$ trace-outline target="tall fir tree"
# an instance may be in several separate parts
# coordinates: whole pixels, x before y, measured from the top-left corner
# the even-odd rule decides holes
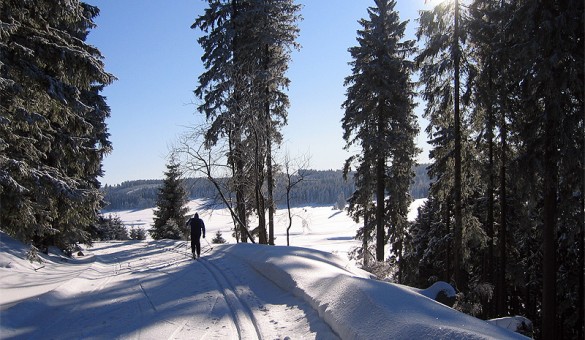
[[[538,2],[518,0],[506,30],[509,46],[521,46],[520,50],[511,56],[510,61],[518,70],[520,76],[517,97],[518,109],[511,118],[510,126],[518,142],[518,166],[525,174],[524,202],[530,202],[529,208],[535,219],[542,247],[542,310],[542,338],[574,337],[576,330],[583,329],[583,317],[579,327],[569,311],[577,298],[578,280],[567,273],[573,271],[584,272],[578,249],[577,235],[582,234],[583,224],[583,183],[583,159],[573,155],[583,154],[584,144],[583,88],[584,43],[583,2],[575,0],[565,1],[547,0]],[[581,218],[579,223],[576,219],[577,215]]]
[[[104,71],[103,58],[98,49],[85,43],[86,37],[95,25],[93,20],[99,13],[98,8],[75,0],[33,1],[3,0],[0,4],[0,183],[0,227],[11,235],[27,243],[52,244],[65,248],[77,243],[90,241],[89,226],[95,222],[102,203],[98,178],[103,174],[101,162],[105,154],[112,150],[105,121],[110,112],[104,97],[99,93],[116,78]]]
[[[443,216],[440,216],[449,210],[442,205],[432,201],[434,197],[430,196],[425,203],[418,210],[417,219],[411,225],[409,229],[409,237],[405,245],[405,258],[406,268],[404,271],[404,283],[416,287],[427,287],[438,281],[449,281],[451,277],[452,246],[451,248],[452,239],[448,224]]]
[[[465,298],[456,307],[472,313],[485,309],[481,316],[525,315],[535,322],[535,338],[582,338],[584,314],[583,243],[584,216],[583,199],[584,186],[583,158],[570,156],[583,153],[583,1],[528,1],[500,0],[495,1],[474,1],[464,7],[469,13],[464,19],[462,69],[463,101],[469,109],[462,115],[462,178],[468,183],[463,188],[463,230],[464,278],[467,284],[463,291]],[[429,198],[412,228],[407,250],[408,268],[406,281],[417,284],[451,276],[451,256],[442,252],[452,240],[454,194],[448,189],[453,183],[453,162],[441,162],[442,157],[435,157],[435,162],[431,168],[434,179]],[[449,48],[430,49],[448,40],[448,24],[453,18],[441,22],[440,7],[422,14],[420,31],[428,40],[420,59],[422,67],[421,79],[425,86],[424,94],[435,113],[451,112],[449,97],[441,94],[454,92],[438,85],[449,83],[449,75],[441,79],[439,71],[449,69],[449,53],[439,54]],[[430,116],[434,156],[449,156],[453,143],[450,118],[435,114]],[[482,289],[495,284],[494,299],[476,297]],[[483,244],[482,232],[470,232],[470,226],[480,224],[488,242]],[[450,145],[444,152],[437,147]],[[476,143],[468,144],[472,136]],[[475,180],[482,175],[483,181]]]
[[[363,221],[362,227],[357,232],[357,238],[362,240],[361,254],[362,262],[362,267],[366,269],[370,268],[370,243],[375,235],[373,232],[375,221],[374,214],[374,207],[372,200],[374,193],[375,175],[373,171],[373,166],[368,162],[371,161],[370,150],[366,147],[361,154],[353,156],[346,160],[343,170],[344,179],[347,180],[348,176],[352,174],[356,189],[348,199],[349,205],[347,209],[349,215],[357,222]],[[359,164],[353,174],[351,170],[353,163]]]
[[[401,22],[395,9],[396,1],[376,0],[375,7],[368,8],[369,20],[359,20],[362,29],[358,31],[358,46],[349,49],[352,59],[352,75],[346,78],[347,98],[343,105],[345,112],[342,122],[344,137],[348,146],[356,144],[360,145],[363,152],[360,158],[364,171],[360,175],[369,176],[374,173],[371,182],[375,186],[376,204],[375,222],[376,226],[376,261],[384,261],[384,249],[389,237],[393,242],[395,255],[400,257],[401,246],[406,225],[406,211],[410,201],[407,189],[413,178],[414,159],[418,151],[414,144],[414,139],[418,131],[418,127],[413,111],[414,86],[410,79],[414,64],[406,58],[414,52],[414,40],[403,41],[405,27],[407,22]]]
[[[237,66],[240,57],[239,50],[243,34],[236,22],[242,9],[241,1],[237,0],[226,1],[216,0],[208,0],[208,7],[203,14],[199,16],[191,27],[199,29],[205,34],[197,40],[205,52],[201,58],[207,70],[199,76],[199,84],[193,93],[202,100],[202,104],[198,107],[198,111],[206,116],[206,120],[210,123],[210,127],[206,133],[205,142],[209,145],[215,145],[221,137],[227,137],[229,148],[227,160],[232,173],[233,182],[232,186],[236,196],[234,221],[238,221],[235,227],[236,235],[241,236],[237,241],[246,242],[248,233],[248,198],[246,193],[250,191],[244,172],[246,160],[250,158],[245,154],[244,144],[242,141],[246,120],[243,114],[243,96],[245,89],[244,76]]]
[[[502,311],[505,294],[504,283],[501,279],[505,269],[505,256],[496,257],[495,243],[496,237],[496,195],[498,188],[496,180],[497,174],[497,154],[498,148],[496,136],[497,131],[501,132],[501,137],[505,138],[504,134],[505,130],[501,128],[498,118],[505,113],[500,99],[497,80],[505,77],[504,72],[501,68],[501,53],[502,25],[501,0],[475,1],[470,5],[470,12],[469,39],[473,46],[473,56],[477,61],[478,75],[474,81],[474,90],[472,118],[472,127],[477,133],[477,142],[480,147],[479,161],[485,179],[478,191],[484,193],[479,195],[478,208],[487,238],[487,245],[482,256],[482,281],[495,285],[495,303],[487,303],[483,316],[503,315]],[[505,238],[499,237],[499,249],[505,252],[506,248]],[[500,236],[504,234],[506,223],[505,219],[500,221]],[[504,160],[504,148],[500,147],[501,159]],[[496,267],[496,265],[496,258],[501,260]],[[505,183],[505,177],[503,181],[499,180],[500,184]],[[500,167],[504,166],[504,161]]]
[[[182,174],[180,170],[180,165],[173,160],[167,165],[167,169],[162,186],[159,191],[156,207],[154,210],[154,223],[152,228],[149,232],[153,239],[189,239],[190,231],[186,225],[186,218],[189,211],[186,206],[187,202],[187,195],[182,178]]]
[[[230,148],[228,163],[232,170],[234,191],[236,195],[236,210],[240,228],[247,228],[248,217],[254,209],[259,219],[258,235],[260,243],[274,244],[274,206],[273,197],[274,179],[272,145],[280,143],[281,139],[280,129],[286,122],[289,103],[285,90],[290,82],[286,76],[291,49],[300,47],[295,41],[299,31],[296,23],[301,17],[297,14],[301,7],[290,0],[283,1],[263,0],[235,0],[229,1],[209,0],[209,6],[192,27],[200,29],[207,34],[198,40],[205,52],[202,58],[207,70],[199,78],[199,85],[194,93],[204,101],[199,110],[212,125],[207,134],[207,143],[214,144],[221,138],[226,138]],[[241,232],[241,241],[246,241],[247,232]],[[265,216],[268,209],[268,226]]]
[[[465,263],[471,258],[465,243],[473,239],[481,238],[480,226],[471,209],[475,183],[479,180],[474,165],[476,155],[470,140],[467,115],[469,111],[471,81],[474,77],[474,68],[468,55],[467,36],[467,17],[458,2],[441,2],[431,10],[421,11],[417,33],[417,37],[424,40],[424,45],[415,60],[420,70],[420,82],[423,87],[421,94],[426,103],[424,116],[430,121],[426,131],[433,148],[429,156],[434,160],[429,169],[429,177],[434,178],[429,194],[435,196],[434,203],[440,204],[445,213],[438,215],[445,219],[444,224],[449,226],[453,241],[451,266],[452,282],[460,289],[464,290],[467,284]]]

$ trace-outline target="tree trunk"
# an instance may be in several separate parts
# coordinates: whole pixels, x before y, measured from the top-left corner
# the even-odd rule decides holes
[[[556,288],[557,261],[556,260],[556,235],[555,230],[556,226],[557,194],[558,179],[557,175],[555,158],[556,150],[555,136],[556,126],[555,117],[557,113],[550,104],[545,106],[546,113],[545,124],[544,167],[544,209],[543,244],[543,287],[542,310],[542,319],[543,339],[553,339],[557,337]]]
[[[461,150],[461,144],[460,109],[459,105],[460,99],[460,62],[459,39],[459,1],[455,0],[454,27],[453,47],[454,69],[454,159],[455,163],[454,176],[455,221],[454,234],[454,246],[453,250],[454,256],[454,274],[455,282],[459,290],[463,289],[462,264],[462,249],[463,245],[462,238],[462,188],[461,173],[462,169]]]
[[[558,148],[556,136],[558,128],[558,118],[563,116],[563,110],[557,100],[556,93],[544,93],[544,156],[543,165],[544,169],[543,208],[543,276],[542,317],[542,339],[557,339],[557,305],[556,301],[557,287],[556,283],[557,277],[557,244],[556,229],[558,174],[557,167],[557,160]],[[542,8],[543,22],[553,23],[558,14],[554,0],[544,0]],[[548,61],[552,60],[555,53],[555,44],[548,42],[541,45],[543,49],[542,54],[543,60]],[[548,79],[550,87],[560,91],[560,86],[557,86],[555,79]],[[551,74],[558,74],[557,70],[558,66],[551,62]]]
[[[384,216],[385,196],[385,160],[382,156],[377,159],[376,172],[376,241],[376,261],[384,261],[385,233],[385,220]]]
[[[268,244],[266,229],[265,204],[265,199],[262,192],[263,176],[264,171],[263,167],[264,157],[261,156],[260,143],[261,139],[255,131],[255,154],[254,156],[255,172],[254,176],[255,180],[255,189],[256,209],[258,216],[258,240],[259,244]]]
[[[273,195],[274,184],[272,160],[272,123],[270,109],[270,89],[268,85],[265,85],[265,104],[264,108],[265,112],[266,128],[266,158],[267,180],[268,208],[268,244],[273,245],[275,244],[274,233],[274,213],[275,211]],[[268,43],[265,46],[265,72],[269,75],[269,64],[270,60]]]
[[[579,320],[581,320],[581,325],[580,325],[577,338],[582,340],[585,335],[585,223],[583,222],[583,218],[585,215],[585,199],[583,198],[583,194],[581,194],[581,228],[579,240],[579,249],[581,249],[579,260],[579,266],[580,270],[579,277],[579,301],[581,301],[579,308]],[[582,192],[585,193],[585,180],[583,183],[584,187]]]
[[[241,143],[238,135],[238,139],[236,142],[236,150],[234,150],[235,158],[234,162],[235,168],[234,175],[236,198],[236,211],[238,218],[241,222],[240,227],[240,232],[241,242],[246,243],[248,230],[247,229],[247,218],[245,197],[244,186],[244,179],[243,173],[244,169],[244,163],[242,159],[240,145]]]
[[[452,259],[453,247],[448,247],[445,251],[445,263],[446,261],[445,270],[445,280],[450,280],[453,276],[452,263]],[[451,211],[451,198],[450,195],[444,205],[444,213],[445,229],[445,233],[447,234],[452,232],[451,227],[451,216],[452,218]]]
[[[579,307],[579,320],[581,320],[581,326],[579,330],[577,338],[582,339],[585,337],[585,223],[582,218],[585,217],[585,200],[582,193],[581,195],[581,236],[579,239],[579,247],[581,250],[579,261],[579,266],[580,270],[579,277],[579,301],[581,301],[581,305]],[[585,193],[585,180],[583,183],[583,193]]]
[[[376,261],[384,261],[385,241],[385,199],[386,177],[386,159],[384,147],[382,145],[386,132],[385,121],[383,115],[382,108],[384,104],[380,98],[378,106],[379,110],[377,120],[377,136],[378,144],[375,148],[377,154],[376,165],[376,214]]]
[[[268,225],[269,236],[268,243],[271,245],[275,245],[274,226],[274,219],[275,207],[273,195],[274,183],[273,175],[272,156],[271,151],[272,153],[271,143],[270,138],[267,142],[267,175],[268,211]]]
[[[240,227],[240,232],[241,242],[246,243],[248,238],[247,217],[245,190],[244,164],[241,135],[241,127],[239,121],[232,121],[233,126],[234,150],[234,184],[236,195],[236,211],[238,218],[241,222]],[[231,0],[233,29],[236,32],[232,44],[234,64],[239,65],[239,39],[238,28],[236,24],[240,9],[239,1]],[[235,107],[232,108],[234,117],[238,118],[242,116],[241,109],[243,100],[240,94],[242,85],[240,85],[237,75],[234,80],[236,89],[235,94]]]
[[[507,174],[507,128],[505,110],[502,109],[500,125],[501,152],[500,179],[500,223],[498,233],[498,263],[495,284],[495,290],[496,316],[503,316],[507,315],[506,310],[506,287],[505,283],[506,265],[507,259],[506,255],[507,243],[506,237],[507,231],[507,182],[506,178]]]
[[[487,139],[488,147],[488,177],[487,200],[486,234],[488,239],[488,244],[484,270],[484,282],[494,283],[493,275],[494,273],[494,194],[495,179],[494,172],[494,159],[493,122],[494,114],[492,109],[488,103],[487,112]],[[493,303],[486,303],[486,316],[492,317],[494,313],[494,308]],[[491,94],[491,73],[490,75],[490,92]]]
[[[369,228],[368,224],[369,222],[368,213],[368,209],[366,205],[364,216],[363,237],[362,243],[363,259],[363,268],[368,268],[369,264],[369,251],[368,246]]]
[[[288,179],[289,183],[286,191],[287,201],[287,208],[289,223],[286,230],[287,246],[290,246],[290,230],[292,226],[292,216],[290,202],[290,178]]]

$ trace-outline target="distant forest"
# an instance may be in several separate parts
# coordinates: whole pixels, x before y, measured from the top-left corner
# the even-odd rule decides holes
[[[342,171],[327,170],[323,171],[315,170],[305,170],[305,180],[294,187],[291,193],[291,204],[295,206],[312,205],[319,206],[336,204],[340,199],[347,200],[355,190],[353,179],[350,175],[347,181],[344,181]],[[154,207],[162,180],[135,180],[126,182],[113,186],[106,185],[103,189],[106,203],[104,211],[111,211],[141,209]],[[188,178],[183,180],[190,199],[204,198],[209,199],[217,199],[217,192],[209,180],[202,178]],[[427,197],[430,184],[426,169],[427,163],[414,167],[415,177],[410,187],[410,194],[414,199]],[[286,204],[285,191],[281,181],[277,181],[276,188],[274,196],[276,200],[276,204],[281,207]]]

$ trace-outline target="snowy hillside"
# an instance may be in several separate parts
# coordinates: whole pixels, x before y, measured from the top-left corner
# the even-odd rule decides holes
[[[430,292],[373,280],[368,273],[356,268],[346,257],[347,251],[357,243],[353,238],[356,226],[344,213],[326,208],[295,208],[295,223],[291,231],[291,247],[244,244],[209,245],[204,240],[204,257],[198,261],[191,260],[187,243],[183,241],[136,241],[97,243],[72,259],[53,254],[42,255],[43,263],[31,263],[25,259],[28,248],[0,232],[0,333],[3,339],[55,338],[72,339],[90,338],[171,339],[337,339],[458,338],[462,339],[505,338],[522,338],[522,336],[456,311],[428,298]],[[208,225],[207,240],[219,229],[229,239],[230,219],[224,210],[204,210],[198,201],[190,202],[193,213],[197,209]],[[152,209],[142,211],[122,212],[118,215],[127,223],[146,226],[151,222]],[[278,244],[286,244],[285,230],[278,230]]]
[[[347,251],[361,243],[353,239],[359,226],[349,217],[345,213],[338,210],[334,210],[330,207],[301,207],[303,208],[292,208],[293,222],[290,232],[290,245],[305,247],[336,253],[342,256],[346,256]],[[224,208],[206,208],[206,202],[202,200],[194,200],[187,203],[191,214],[198,212],[205,223],[207,232],[207,240],[211,241],[218,229],[229,243],[237,243],[232,234],[233,222],[228,210]],[[119,216],[127,227],[137,227],[149,229],[153,222],[153,208],[134,211],[121,211],[113,213]],[[286,227],[288,223],[288,215],[286,209],[277,209],[275,217],[275,244],[280,245],[286,245]],[[251,221],[250,225],[254,227],[256,221]]]

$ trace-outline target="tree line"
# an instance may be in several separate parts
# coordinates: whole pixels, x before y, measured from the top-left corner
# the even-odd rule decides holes
[[[560,1],[484,0],[460,2],[456,0],[442,3],[420,14],[417,36],[421,45],[411,58],[419,74],[420,93],[426,104],[424,114],[430,123],[426,130],[431,147],[429,175],[433,178],[427,202],[422,208],[415,223],[405,228],[388,216],[389,241],[392,245],[390,260],[396,264],[395,280],[409,285],[424,286],[437,280],[450,281],[459,292],[455,308],[485,318],[508,315],[524,315],[534,321],[536,337],[545,339],[562,338],[584,338],[584,251],[585,233],[583,152],[584,148],[584,71],[583,1]],[[379,9],[387,5],[387,1],[376,1]],[[386,195],[393,193],[388,186]],[[370,9],[372,17],[377,9]]]
[[[341,170],[304,170],[306,180],[299,183],[291,192],[291,205],[296,206],[305,206],[314,205],[318,206],[335,205],[341,199],[347,201],[355,189],[352,177],[345,181]],[[124,182],[115,186],[105,185],[102,189],[105,203],[104,212],[110,212],[124,210],[137,210],[155,207],[160,189],[163,185],[163,180],[135,180]],[[183,184],[188,199],[206,199],[214,201],[219,201],[215,187],[207,178],[183,178]],[[423,164],[415,167],[416,176],[410,188],[411,196],[416,199],[421,198],[426,198],[430,187],[430,182],[426,170],[428,164]],[[283,174],[277,174],[274,196],[277,207],[282,208],[286,205],[286,191]],[[223,183],[229,179],[221,179]]]
[[[363,224],[356,236],[364,242],[357,253],[366,269],[385,261],[392,266],[394,281],[415,286],[427,286],[438,280],[450,282],[459,292],[455,308],[484,318],[520,314],[534,320],[536,338],[582,338],[584,333],[584,249],[585,235],[583,150],[584,144],[584,67],[583,1],[474,0],[464,2],[446,1],[420,13],[416,36],[420,45],[417,49],[414,41],[404,39],[405,22],[400,21],[395,9],[396,1],[376,0],[368,10],[368,18],[360,20],[361,29],[357,31],[357,46],[350,48],[352,71],[345,81],[347,90],[342,123],[347,149],[359,150],[345,162],[345,174],[355,178],[356,190],[350,199],[349,213]],[[412,163],[418,151],[413,144],[418,128],[413,116],[413,99],[416,87],[411,78],[416,71],[419,77],[419,93],[425,103],[424,116],[429,122],[426,132],[431,145],[429,175],[433,179],[427,200],[414,224],[406,222],[406,208],[411,200],[403,186],[413,179]],[[384,253],[390,243],[389,254]]]

